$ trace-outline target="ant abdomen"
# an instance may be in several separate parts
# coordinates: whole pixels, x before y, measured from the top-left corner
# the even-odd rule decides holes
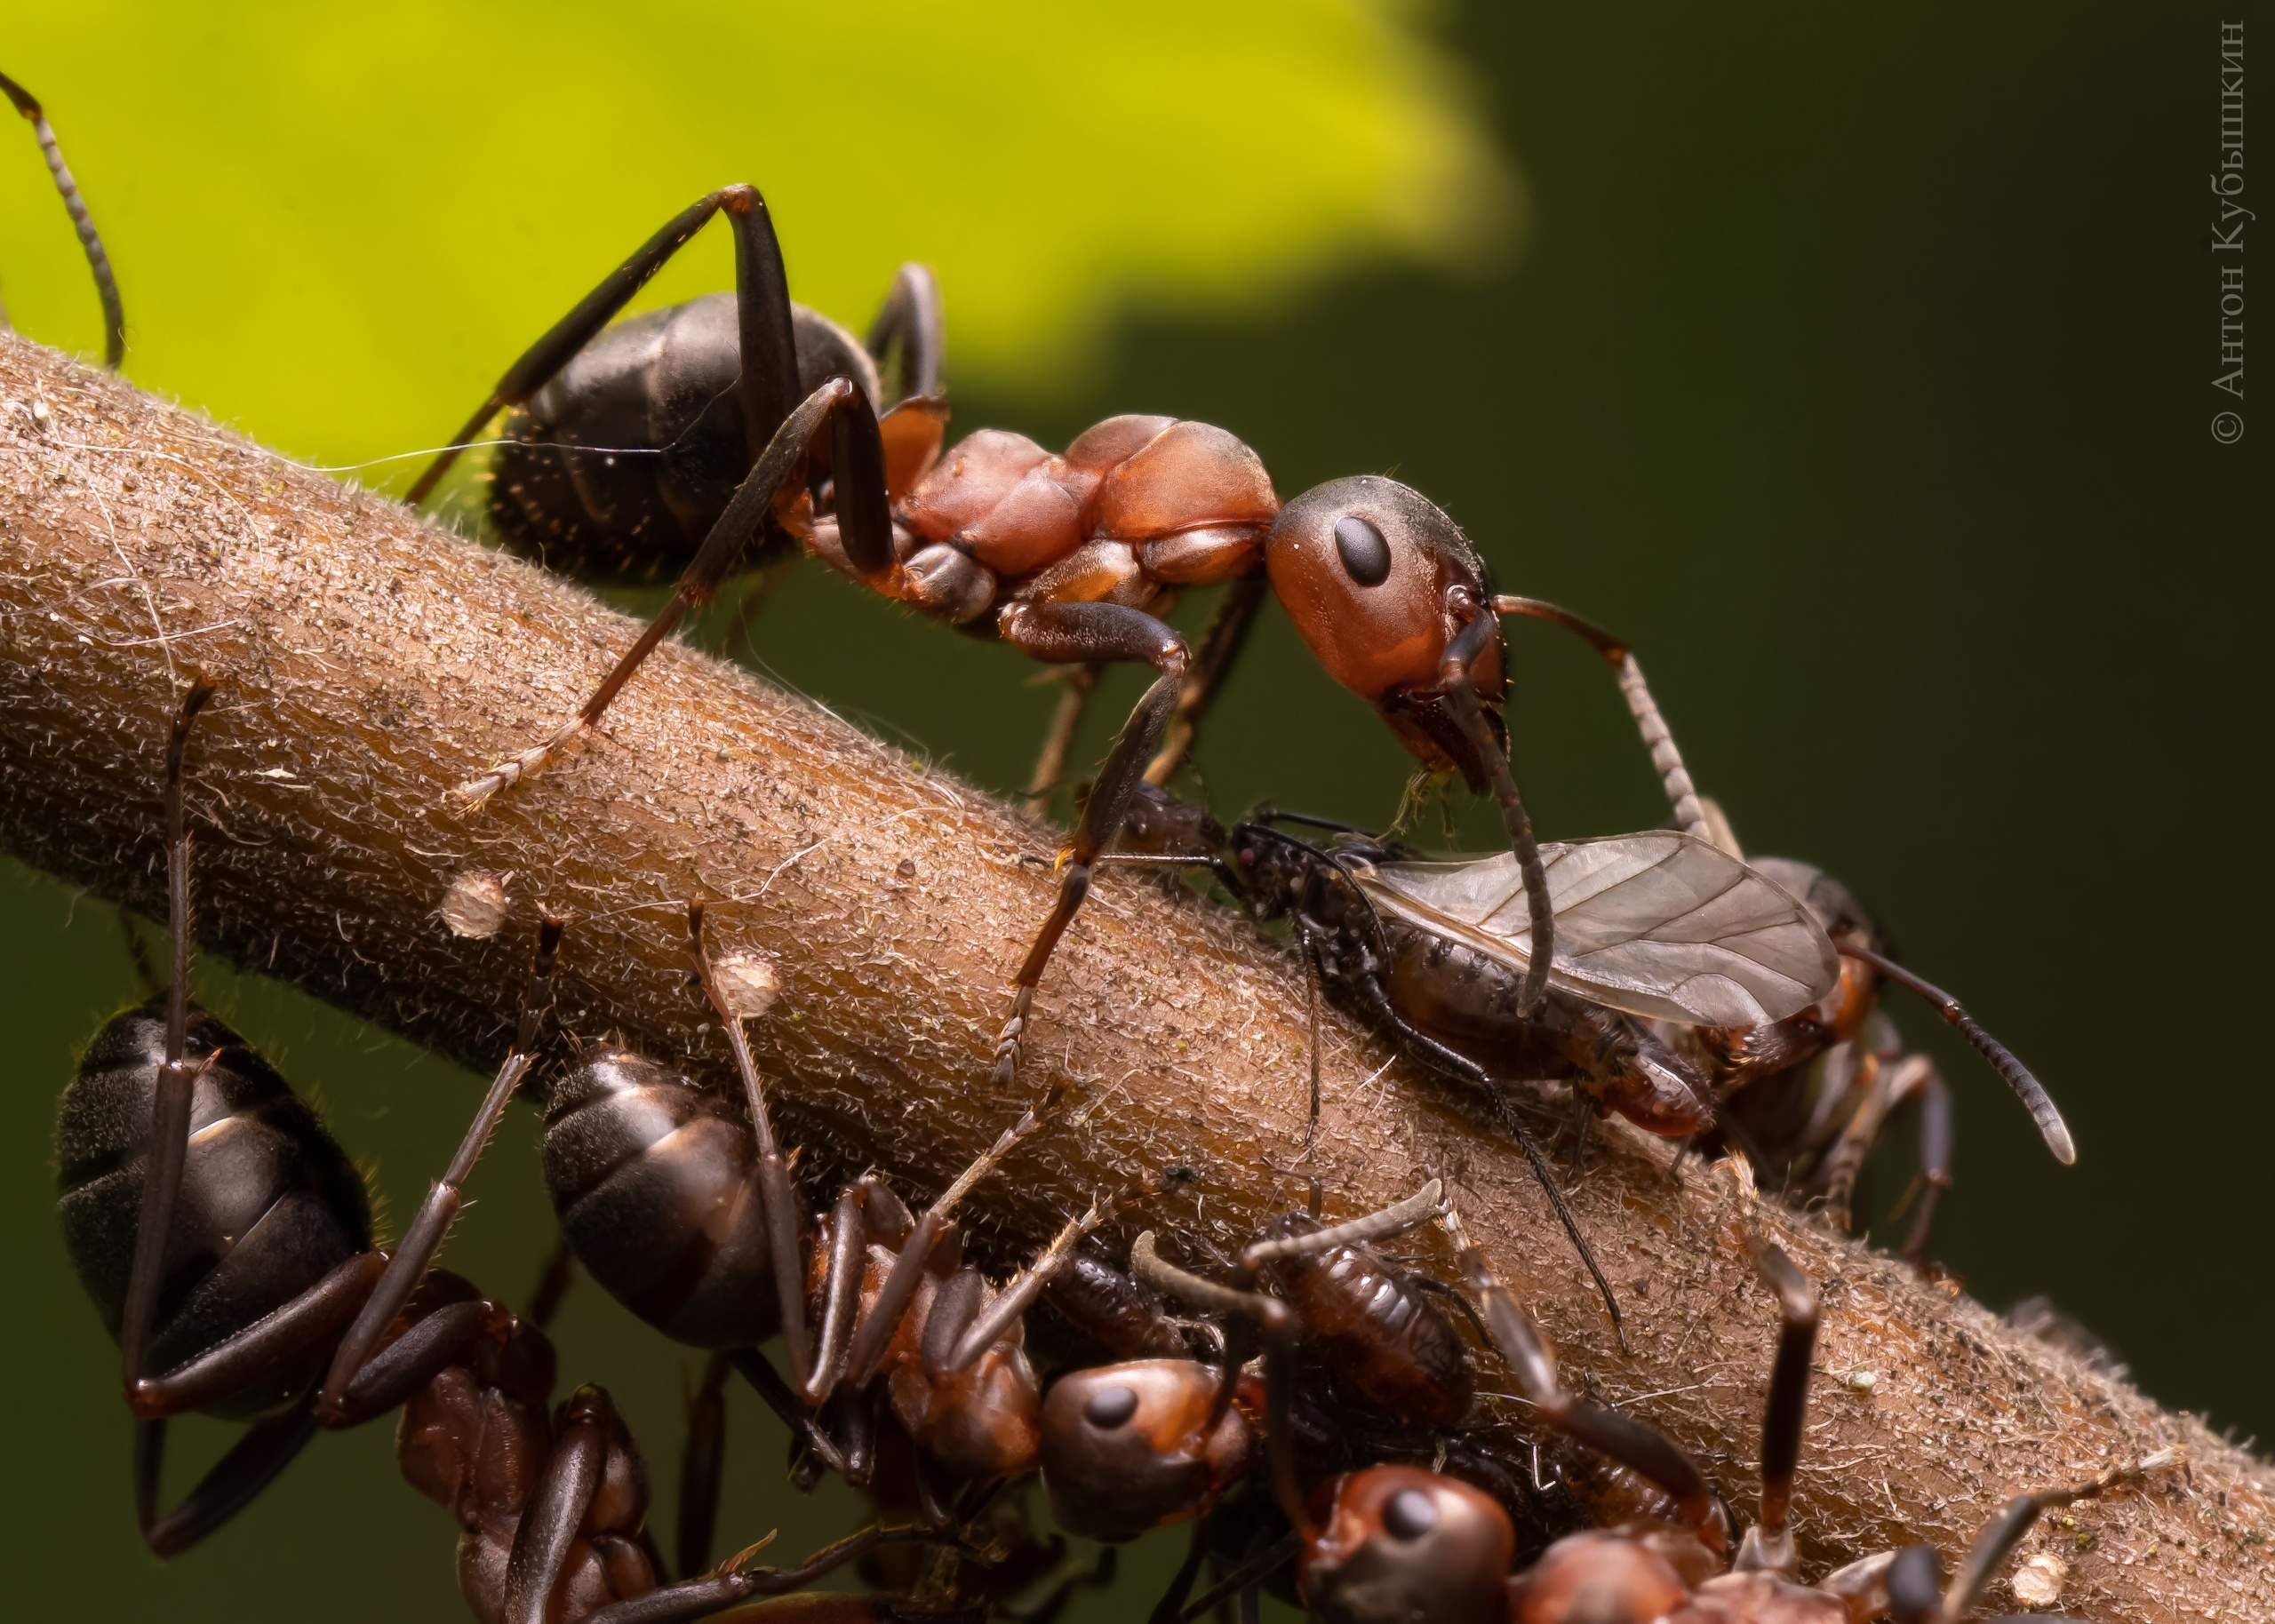
[[[735,295],[722,292],[624,320],[596,337],[506,423],[491,466],[488,511],[492,526],[509,548],[559,569],[596,578],[649,582],[679,571],[693,555],[751,466],[746,425],[735,387],[739,367]],[[801,397],[833,376],[850,378],[874,402],[879,387],[874,363],[858,340],[826,316],[793,306]]]
[[[555,1085],[543,1150],[544,1174],[563,1231],[580,1262],[627,1308],[676,1341],[704,1349],[757,1347],[779,1331],[779,1312],[747,1122],[729,1103],[663,1065],[621,1049],[604,1046]]]
[[[188,1150],[157,1300],[147,1368],[167,1372],[283,1307],[371,1246],[370,1205],[359,1174],[314,1111],[272,1067],[218,1018],[192,1008],[183,1055],[196,1075],[190,1111]],[[92,1039],[62,1100],[58,1119],[59,1203],[66,1245],[80,1278],[115,1340],[121,1334],[142,1205],[153,1102],[165,1051],[166,1020],[163,996],[116,1015]],[[211,1407],[209,1413],[236,1420],[269,1413],[291,1399],[331,1357],[329,1345],[323,1345]]]
[[[1452,1426],[1465,1417],[1474,1392],[1474,1373],[1457,1332],[1420,1289],[1364,1247],[1345,1246],[1273,1260],[1269,1268],[1303,1323],[1306,1336],[1321,1344],[1333,1367],[1401,1421],[1416,1425]],[[1298,1233],[1312,1226],[1308,1220],[1287,1220],[1267,1230],[1267,1235]]]

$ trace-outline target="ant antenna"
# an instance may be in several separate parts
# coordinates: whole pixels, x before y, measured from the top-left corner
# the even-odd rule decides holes
[[[125,350],[125,330],[121,297],[111,264],[77,184],[61,154],[57,139],[38,100],[26,87],[0,73],[0,93],[4,93],[19,113],[31,123],[54,184],[67,208],[93,276],[103,311],[105,328],[105,370],[115,373],[120,369]]]
[[[1713,842],[1715,834],[1680,755],[1633,655],[1620,639],[1571,612],[1541,600],[1505,594],[1494,597],[1489,605],[1496,615],[1511,614],[1542,619],[1583,637],[1618,673],[1619,685],[1662,781],[1663,790],[1672,808],[1678,827],[1696,837]]]
[[[1867,964],[1882,975],[1910,989],[1938,1011],[1944,1020],[1960,1031],[2018,1096],[2034,1119],[2051,1154],[2064,1166],[2075,1164],[2077,1149],[2057,1107],[2032,1073],[2008,1050],[1988,1033],[1952,996],[1879,952],[1860,946],[1840,944],[1838,952]]]

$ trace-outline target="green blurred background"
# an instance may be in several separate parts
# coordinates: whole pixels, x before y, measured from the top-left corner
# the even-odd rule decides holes
[[[902,257],[930,259],[946,283],[958,426],[1015,426],[1054,445],[1111,410],[1169,411],[1224,424],[1259,449],[1284,497],[1337,474],[1392,470],[1461,519],[1511,589],[1559,599],[1634,640],[1696,774],[1752,848],[1810,857],[1849,880],[1920,969],[1954,988],[2055,1089],[2083,1147],[2076,1169],[2055,1167],[2005,1091],[1920,1008],[1896,1012],[1953,1081],[1963,1138],[1936,1250],[1994,1308],[2045,1291],[2107,1338],[2151,1393],[2247,1432],[2274,1432],[2262,1039],[2267,864],[2247,829],[2263,795],[2255,645],[2271,509],[2255,442],[2214,442],[2216,285],[2207,247],[2221,16],[2199,4],[1852,9],[1349,5],[1284,4],[1127,8],[649,5],[633,28],[614,7],[83,6],[9,20],[0,65],[44,98],[117,261],[132,323],[128,375],[315,462],[353,464],[435,443],[523,344],[675,208],[726,179],[758,180],[778,212],[798,296],[860,326]],[[0,1001],[17,1074],[0,1101],[0,1262],[12,1467],[0,1538],[20,1604],[53,1618],[457,1615],[448,1519],[395,1477],[386,1428],[322,1441],[251,1514],[164,1569],[133,1535],[114,1352],[76,1288],[52,1221],[52,1110],[77,1046],[134,984],[111,912],[8,863]],[[1014,655],[923,626],[804,566],[771,599],[755,637],[767,671],[999,790],[1018,787],[1053,697]],[[476,1081],[285,989],[205,965],[200,991],[277,1053],[406,1214],[475,1104]],[[1404,757],[1268,612],[1201,757],[1220,811],[1258,798],[1380,823],[1397,803]],[[1664,808],[1602,667],[1550,632],[1517,632],[1519,776],[1551,837],[1655,824]],[[32,337],[92,351],[99,325],[66,225],[26,133],[0,147],[0,297]],[[563,1310],[564,1373],[611,1384],[651,1451],[667,1519],[684,1359],[587,1287]],[[515,1119],[484,1166],[450,1262],[501,1293],[525,1294],[549,1238],[529,1118]],[[786,1509],[775,1436],[741,1400],[722,1543],[775,1524],[801,1549],[851,1519],[846,1501]],[[649,303],[727,284],[724,239],[698,243]],[[1135,681],[1110,681],[1081,759],[1095,760]],[[185,1427],[179,1477],[225,1436]],[[1127,1580],[1112,1612],[1138,1617],[1151,1580]],[[399,488],[415,462],[361,470]]]

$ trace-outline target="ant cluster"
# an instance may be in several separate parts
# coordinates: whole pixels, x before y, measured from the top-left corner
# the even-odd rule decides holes
[[[1112,1564],[1076,1565],[1030,1529],[1018,1486],[1034,1478],[1059,1530],[1109,1543],[1190,1522],[1192,1550],[1153,1616],[1182,1620],[1273,1587],[1338,1624],[1958,1620],[2046,1509],[2143,1482],[2161,1458],[2014,1499],[1986,1524],[1948,1587],[1929,1546],[1883,1552],[1803,1584],[1788,1517],[1818,1314],[1811,1284],[1772,1246],[1756,1262],[1783,1314],[1760,1438],[1760,1503],[1744,1530],[1697,1463],[1656,1428],[1567,1393],[1550,1351],[1434,1180],[1388,1209],[1329,1223],[1320,1188],[1233,1255],[1147,1230],[1117,1260],[1097,1239],[1117,1209],[1198,1174],[1150,1169],[1091,1206],[1002,1285],[963,1259],[958,1206],[1064,1111],[1049,1092],[919,1214],[871,1172],[817,1206],[777,1135],[744,1023],[771,995],[708,951],[701,904],[686,913],[693,985],[727,1034],[740,1087],[722,1091],[617,1044],[590,1044],[557,1077],[531,1079],[567,921],[544,919],[513,1043],[460,1147],[395,1247],[378,1246],[362,1181],[315,1111],[235,1032],[190,1003],[191,859],[184,761],[210,683],[182,697],[164,755],[172,983],[98,1032],[64,1098],[58,1136],[66,1245],[121,1351],[140,1531],[162,1556],[187,1550],[250,1503],[316,1435],[396,1413],[403,1473],[460,1521],[460,1585],[483,1620],[664,1624],[780,1596],[803,1619],[1049,1617]],[[1896,964],[1848,892],[1804,864],[1745,857],[1690,777],[1628,649],[1556,605],[1493,593],[1468,538],[1420,494],[1385,478],[1337,480],[1281,505],[1257,455],[1221,428],[1156,417],[1112,418],[1058,454],[994,430],[945,446],[939,297],[929,271],[906,266],[866,342],[793,302],[763,201],[738,185],[677,215],[507,371],[458,440],[509,412],[487,500],[505,545],[596,574],[682,569],[675,595],[565,728],[459,786],[463,812],[537,776],[595,725],[646,656],[758,545],[802,548],[871,589],[1060,665],[1141,661],[1156,673],[1084,800],[1051,909],[1021,966],[989,1070],[1013,1086],[1033,992],[1103,864],[1201,867],[1259,922],[1288,920],[1314,990],[1481,1095],[1525,1152],[1617,1323],[1617,1306],[1522,1117],[1513,1090],[1564,1081],[1581,1126],[1603,1112],[1712,1153],[1732,1150],[1844,1224],[1860,1163],[1895,1108],[1917,1101],[1924,1119],[1915,1262],[1950,1164],[1946,1088],[1876,1010],[1884,980],[1926,996],[2016,1091],[2064,1162],[2070,1136],[2038,1081],[1947,995]],[[1229,831],[1167,793],[1265,596],[1276,596],[1329,674],[1369,702],[1427,772],[1458,776],[1497,802],[1509,848],[1489,857],[1429,861],[1368,832],[1265,809]],[[1543,619],[1585,636],[1616,670],[1672,807],[1672,828],[1555,845],[1536,841],[1505,754],[1504,615]],[[573,1262],[666,1338],[710,1356],[690,1424],[674,1560],[647,1530],[646,1468],[604,1389],[586,1385],[558,1404],[548,1318]],[[881,1520],[789,1569],[712,1559],[729,1376],[738,1373],[791,1429],[800,1485],[835,1474],[878,1501]],[[562,1230],[562,1264],[525,1314],[436,1265],[475,1163],[525,1085],[546,1100],[543,1168]],[[1629,1516],[1594,1528],[1560,1474],[1521,1478],[1473,1441],[1473,1348],[1496,1351],[1576,1472],[1614,1481]],[[610,325],[632,296],[712,217],[734,232],[737,290]],[[161,1495],[167,1419],[193,1411],[246,1421],[239,1442],[171,1509]],[[121,333],[107,260],[36,101],[0,78],[37,130]],[[1231,588],[1198,655],[1160,617],[1183,590]],[[805,1594],[811,1583],[901,1546],[898,1583],[869,1594]],[[1377,1246],[1436,1228],[1449,1279]],[[1063,762],[1075,713],[1062,706],[1040,778]],[[1058,1355],[1041,1380],[1026,1341],[1036,1314]]]

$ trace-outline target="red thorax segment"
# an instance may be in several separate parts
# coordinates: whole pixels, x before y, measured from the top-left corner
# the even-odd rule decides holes
[[[1124,416],[1107,419],[1082,434],[1061,455],[1052,455],[1021,434],[983,429],[959,442],[899,504],[897,517],[917,544],[945,543],[968,553],[1003,582],[1022,582],[1094,543],[1117,543],[1141,564],[1150,548],[1170,574],[1150,574],[1157,584],[1198,585],[1227,579],[1249,569],[1280,507],[1267,474],[1254,452],[1233,436],[1212,426],[1158,417]],[[1085,600],[1117,573],[1095,564],[1060,585],[1055,601]]]

